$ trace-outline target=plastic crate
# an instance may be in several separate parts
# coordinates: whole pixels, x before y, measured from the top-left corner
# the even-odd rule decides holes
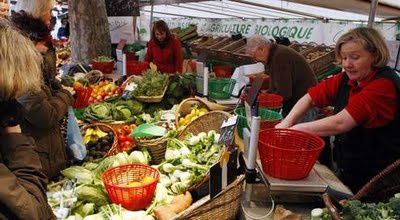
[[[101,71],[104,74],[112,74],[113,72],[115,62],[114,61],[106,62],[99,62],[93,61],[91,62],[92,66],[92,69]]]
[[[208,94],[209,98],[216,100],[220,100],[229,99],[234,88],[236,81],[236,80],[229,78],[210,78],[208,84]]]
[[[272,128],[282,120],[282,115],[274,111],[261,107],[259,107],[259,114],[261,118],[260,127],[260,129],[263,129]],[[238,129],[238,133],[241,138],[243,138],[243,129],[245,128],[249,128],[248,125],[245,111],[244,107],[241,107],[236,109],[235,110],[234,112],[236,116],[237,114],[239,119],[237,127]]]
[[[127,76],[136,75],[142,75],[142,74],[145,70],[149,69],[149,64],[148,62],[144,62],[132,60],[130,60],[126,62],[126,72]]]

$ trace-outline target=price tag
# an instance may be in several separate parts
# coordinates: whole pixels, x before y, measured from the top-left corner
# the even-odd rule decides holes
[[[237,178],[237,162],[238,152],[237,148],[232,150],[225,148],[222,153],[220,162],[213,165],[210,169],[210,178],[209,183],[210,197],[211,199],[215,197],[224,189]]]
[[[234,116],[224,121],[221,127],[220,137],[218,143],[222,144],[228,147],[230,147],[233,145],[234,137],[234,132],[236,125],[238,121],[238,116]]]
[[[132,98],[133,92],[137,87],[138,85],[134,82],[132,82],[128,84],[125,88],[123,92],[122,97],[123,99],[128,100]]]

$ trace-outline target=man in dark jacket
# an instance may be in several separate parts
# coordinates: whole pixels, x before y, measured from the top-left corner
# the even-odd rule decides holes
[[[317,82],[315,75],[304,57],[292,49],[286,46],[272,43],[261,36],[255,36],[248,39],[247,44],[247,53],[259,62],[263,62],[266,67],[269,68],[270,82],[269,92],[278,94],[284,97],[283,106],[283,116],[287,115],[294,105],[303,95],[307,93],[308,88],[314,86]]]

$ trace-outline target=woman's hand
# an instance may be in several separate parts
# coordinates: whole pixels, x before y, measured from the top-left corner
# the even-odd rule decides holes
[[[283,120],[274,127],[276,128],[288,128],[293,126],[293,123],[292,123],[287,120]]]
[[[16,125],[18,126],[8,127],[6,127],[0,128],[0,133],[3,134],[19,133],[21,133],[21,130],[20,125]]]

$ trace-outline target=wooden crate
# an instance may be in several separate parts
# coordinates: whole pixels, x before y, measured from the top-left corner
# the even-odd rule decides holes
[[[334,49],[323,45],[312,48],[302,55],[305,57],[311,68],[314,72],[315,74],[319,74],[323,72],[325,70],[327,70],[332,63],[335,62],[335,54]]]

